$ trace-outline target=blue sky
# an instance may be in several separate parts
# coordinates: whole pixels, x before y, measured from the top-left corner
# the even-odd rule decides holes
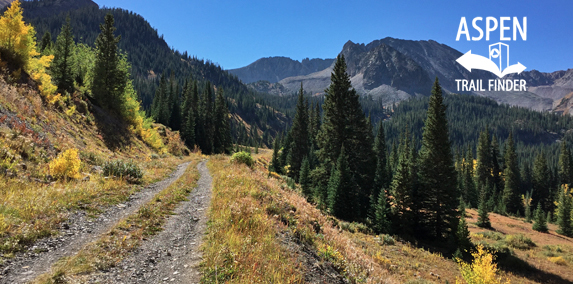
[[[534,69],[546,72],[573,68],[573,1],[565,0],[532,1],[528,0],[514,1],[439,1],[340,1],[336,0],[324,1],[268,1],[178,0],[149,1],[143,0],[95,0],[100,6],[117,7],[133,11],[143,16],[163,35],[170,46],[200,58],[209,59],[227,69],[245,66],[262,57],[285,56],[298,60],[305,58],[334,58],[341,50],[344,43],[350,40],[356,43],[367,43],[387,36],[412,40],[433,40],[450,46],[464,53],[471,49],[473,54],[488,55],[488,45],[499,42],[499,28],[491,34],[490,41],[466,41],[464,35],[460,41],[455,41],[461,17],[466,17],[471,37],[479,34],[472,27],[471,21],[475,17],[483,17],[480,27],[485,31],[485,17],[527,17],[527,40],[505,41],[510,47],[510,64],[521,63],[529,70]]]

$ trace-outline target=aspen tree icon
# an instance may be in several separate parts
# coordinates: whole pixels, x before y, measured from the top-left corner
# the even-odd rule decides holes
[[[506,44],[500,42],[498,43],[489,45],[489,59],[496,64],[499,68],[500,72],[504,70],[506,68],[510,66],[509,63],[509,46]]]

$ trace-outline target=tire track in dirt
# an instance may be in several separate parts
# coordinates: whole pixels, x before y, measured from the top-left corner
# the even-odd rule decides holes
[[[182,202],[175,211],[173,216],[169,217],[161,232],[143,243],[135,252],[109,271],[94,275],[90,278],[89,283],[112,283],[116,284],[139,283],[199,283],[201,276],[199,272],[199,266],[201,259],[200,245],[207,226],[207,219],[206,214],[210,204],[212,179],[206,165],[206,160],[197,165],[201,177],[197,182],[197,187],[191,191],[187,201]]]
[[[63,257],[70,256],[76,253],[84,246],[88,243],[98,238],[102,234],[108,231],[120,220],[136,212],[140,207],[148,202],[158,193],[170,185],[183,175],[190,163],[186,162],[177,166],[177,168],[168,178],[153,184],[130,196],[128,201],[105,209],[104,213],[100,214],[96,220],[88,218],[86,212],[78,212],[71,215],[60,233],[56,236],[39,240],[24,253],[19,254],[12,260],[7,261],[1,267],[0,284],[12,284],[25,283],[48,271],[56,261]]]

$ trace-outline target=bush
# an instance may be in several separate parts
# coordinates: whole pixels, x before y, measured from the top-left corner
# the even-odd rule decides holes
[[[57,179],[63,178],[68,179],[76,179],[80,177],[80,173],[79,173],[81,162],[78,153],[77,149],[72,148],[67,150],[63,152],[55,159],[49,163],[49,171],[52,176]]]
[[[505,238],[505,243],[509,246],[518,249],[528,249],[536,246],[536,245],[531,239],[527,237],[522,234],[517,234],[519,235],[507,235]]]
[[[549,261],[558,265],[565,266],[567,266],[567,262],[562,256],[558,256],[556,257],[549,257],[548,259]]]
[[[473,263],[469,264],[461,260],[458,260],[460,271],[464,280],[469,284],[490,284],[504,283],[497,276],[497,265],[493,262],[495,257],[480,245],[478,245],[477,252],[471,254],[474,259]],[[457,283],[461,283],[458,278]]]
[[[114,161],[109,161],[104,164],[103,169],[103,174],[106,176],[111,176],[122,177],[134,180],[140,180],[143,176],[143,172],[141,168],[136,164],[131,161],[127,162],[120,160],[116,160]]]
[[[252,167],[253,163],[253,160],[251,154],[247,152],[241,151],[243,152],[238,152],[232,155],[231,160],[231,162],[242,164],[244,164],[250,167]]]

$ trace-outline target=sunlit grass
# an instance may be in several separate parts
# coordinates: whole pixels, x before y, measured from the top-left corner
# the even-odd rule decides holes
[[[201,156],[192,155],[192,162],[182,177],[156,195],[151,201],[144,205],[136,212],[122,220],[112,229],[97,240],[87,245],[76,254],[70,257],[61,259],[53,268],[51,272],[40,276],[32,283],[50,283],[62,277],[75,279],[81,282],[88,274],[98,270],[105,270],[117,264],[131,253],[148,236],[153,235],[160,231],[168,215],[172,213],[179,202],[183,201],[195,186],[199,176],[196,166]]]
[[[209,214],[208,232],[202,247],[204,252],[202,265],[203,283],[299,283],[303,282],[302,274],[294,256],[290,255],[280,244],[276,236],[275,221],[267,214],[265,209],[267,198],[271,198],[277,194],[276,190],[268,187],[267,180],[244,165],[234,164],[229,163],[229,158],[224,156],[216,156],[211,158],[208,165],[213,178],[213,194]]]

